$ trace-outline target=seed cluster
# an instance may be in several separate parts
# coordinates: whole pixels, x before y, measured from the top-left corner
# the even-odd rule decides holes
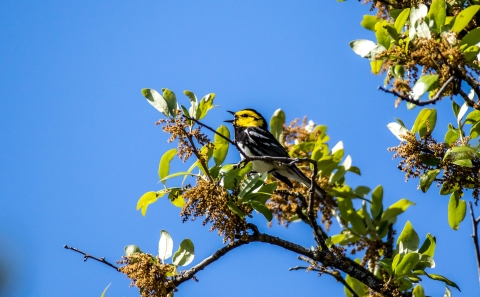
[[[202,225],[211,224],[210,231],[216,230],[220,236],[224,236],[224,243],[228,241],[232,242],[235,238],[245,236],[247,232],[246,220],[233,212],[228,206],[228,202],[234,203],[245,215],[249,215],[252,211],[251,207],[245,204],[236,204],[236,197],[230,195],[225,188],[215,182],[211,182],[202,178],[197,178],[197,184],[189,188],[184,192],[183,197],[187,200],[181,212],[184,222],[189,219],[194,220],[198,217],[204,217]]]
[[[125,265],[119,268],[120,273],[126,274],[127,277],[132,280],[131,286],[136,286],[140,291],[140,295],[143,297],[169,297],[173,296],[172,293],[168,293],[174,288],[173,282],[167,278],[167,274],[170,274],[174,272],[174,266],[160,263],[151,254],[139,253],[135,253],[123,258],[124,259],[118,262]]]

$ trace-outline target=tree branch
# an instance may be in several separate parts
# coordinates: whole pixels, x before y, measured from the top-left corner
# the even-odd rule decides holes
[[[387,93],[390,93],[398,97],[404,101],[414,104],[418,106],[423,106],[431,104],[434,104],[441,99],[443,94],[450,83],[454,80],[455,76],[451,76],[442,86],[432,99],[426,101],[422,101],[416,100],[412,98],[409,96],[405,96],[396,92],[396,91],[386,89],[378,85],[378,89],[383,91]]]
[[[480,216],[476,219],[474,215],[472,203],[470,201],[469,203],[470,212],[471,216],[473,233],[471,236],[474,243],[475,252],[476,256],[477,264],[477,268],[479,279],[479,283],[480,281],[480,250],[478,234],[478,226],[480,222]]]
[[[90,258],[100,262],[109,266],[113,268],[118,271],[119,271],[119,267],[116,266],[107,261],[106,261],[104,257],[100,258],[98,258],[94,256],[92,256],[84,252],[77,249],[78,248],[71,247],[67,245],[62,246],[66,249],[72,250],[83,255],[84,255],[84,261],[86,261]]]
[[[326,269],[323,270],[315,268],[311,268],[313,269],[309,269],[309,271],[313,271],[321,273],[324,273],[333,276],[336,280],[337,281],[343,284],[345,288],[347,288],[351,293],[353,297],[361,297],[357,295],[357,294],[346,281],[340,274],[338,271],[333,271]],[[288,269],[291,271],[303,269],[307,270],[309,267],[300,266],[296,266]]]

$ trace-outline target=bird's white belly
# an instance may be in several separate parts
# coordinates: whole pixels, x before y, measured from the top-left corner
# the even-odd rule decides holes
[[[256,160],[258,161],[251,161],[253,166],[253,170],[259,173],[263,173],[268,172],[275,168],[273,164],[270,162],[260,161]],[[247,156],[255,156],[247,147],[240,144],[238,145]],[[242,160],[244,159],[243,155],[241,155]]]

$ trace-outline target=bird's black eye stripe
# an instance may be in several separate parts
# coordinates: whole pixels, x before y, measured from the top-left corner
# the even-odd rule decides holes
[[[246,114],[243,114],[240,116],[245,118],[249,116]]]

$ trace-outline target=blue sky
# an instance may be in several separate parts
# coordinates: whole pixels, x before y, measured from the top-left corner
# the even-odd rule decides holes
[[[226,111],[254,107],[268,118],[279,107],[286,111],[287,121],[306,115],[317,123],[327,125],[332,145],[342,140],[355,165],[362,169],[362,177],[348,176],[351,185],[384,186],[387,205],[405,197],[417,203],[398,219],[396,229],[400,231],[408,218],[422,239],[429,232],[437,237],[436,268],[430,271],[448,276],[461,287],[462,293],[453,291],[454,296],[473,296],[478,293],[478,278],[471,239],[471,223],[466,220],[455,233],[447,224],[447,196],[440,196],[435,188],[426,195],[417,190],[417,180],[407,183],[386,148],[399,144],[385,126],[397,116],[411,126],[418,111],[407,111],[404,107],[394,108],[394,98],[375,90],[383,78],[370,74],[368,61],[361,59],[350,50],[347,42],[360,38],[374,38],[373,34],[360,27],[359,23],[369,7],[354,1],[339,3],[332,1],[246,1],[94,1],[4,1],[0,3],[0,92],[2,115],[0,119],[0,188],[2,192],[0,212],[1,272],[8,285],[0,294],[7,296],[97,296],[111,282],[107,296],[138,296],[138,290],[128,287],[129,281],[111,268],[93,261],[83,262],[81,256],[61,248],[65,243],[113,261],[122,257],[124,245],[135,243],[146,252],[155,253],[161,228],[170,231],[176,248],[183,238],[191,238],[196,248],[195,264],[222,246],[222,240],[198,222],[182,223],[177,210],[166,200],[160,200],[149,208],[145,218],[135,208],[137,200],[145,192],[159,189],[157,167],[161,155],[171,147],[166,142],[167,136],[154,124],[161,116],[140,94],[142,88],[171,88],[181,102],[188,103],[181,91],[190,90],[201,96],[214,91],[218,107],[210,112],[206,122],[214,126],[231,117]],[[343,287],[331,278],[301,271],[289,272],[287,268],[302,264],[293,254],[265,244],[251,244],[229,254],[198,275],[199,282],[184,283],[176,296],[284,296],[314,294],[321,296],[343,296]],[[309,229],[300,224],[293,224],[287,229],[274,225],[269,229],[260,216],[253,219],[263,231],[308,246],[314,244]],[[437,106],[440,119],[436,126],[443,129],[453,118],[448,99]],[[427,295],[443,296],[444,284],[425,281]],[[177,160],[173,169],[181,170],[185,165]],[[239,159],[232,151],[229,156],[232,162]]]

